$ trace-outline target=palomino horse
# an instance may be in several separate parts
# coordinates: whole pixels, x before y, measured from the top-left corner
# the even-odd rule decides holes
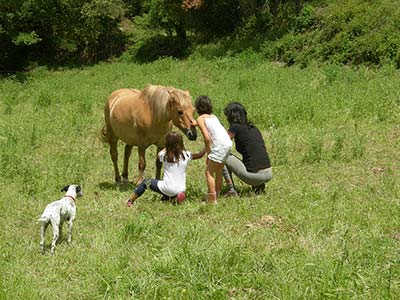
[[[193,115],[194,109],[192,103],[192,99],[188,91],[184,91],[170,87],[150,85],[141,91],[136,89],[120,89],[115,91],[109,96],[105,106],[105,125],[103,128],[103,135],[105,142],[109,143],[111,158],[114,166],[115,176],[115,181],[120,184],[121,178],[118,167],[118,158],[117,143],[119,139],[126,143],[125,149],[122,179],[124,183],[128,183],[128,167],[129,159],[133,146],[138,146],[139,161],[138,165],[139,171],[139,175],[136,182],[141,182],[143,179],[144,170],[146,166],[145,153],[146,149],[151,145],[157,145],[157,154],[165,145],[165,137],[168,131],[172,130],[172,124],[179,128],[190,140],[195,140],[197,137]],[[160,179],[162,163],[156,159],[156,178]]]

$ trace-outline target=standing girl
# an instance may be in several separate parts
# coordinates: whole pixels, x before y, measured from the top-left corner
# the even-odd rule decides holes
[[[132,206],[135,200],[142,195],[149,185],[150,189],[163,195],[165,198],[176,197],[178,203],[183,202],[185,198],[186,182],[186,169],[190,160],[194,160],[203,157],[205,153],[205,149],[198,153],[193,154],[190,152],[185,150],[182,137],[179,133],[171,132],[166,135],[166,147],[158,153],[158,159],[164,163],[164,169],[163,180],[151,179],[145,179],[142,183],[138,185],[134,192],[130,196],[127,202],[128,207]]]
[[[195,102],[195,106],[196,110],[199,115],[197,123],[202,133],[204,140],[206,152],[208,153],[206,165],[206,172],[205,172],[208,189],[207,200],[210,203],[216,203],[217,199],[222,187],[222,171],[225,162],[230,153],[232,146],[232,142],[227,132],[216,116],[212,114],[213,110],[211,100],[206,96],[199,96]]]

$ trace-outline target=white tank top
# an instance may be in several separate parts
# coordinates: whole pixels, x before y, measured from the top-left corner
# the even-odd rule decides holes
[[[205,118],[205,124],[209,134],[211,140],[213,145],[215,145],[228,146],[228,147],[232,146],[232,142],[226,130],[222,125],[219,120],[215,115],[211,115],[207,118]]]

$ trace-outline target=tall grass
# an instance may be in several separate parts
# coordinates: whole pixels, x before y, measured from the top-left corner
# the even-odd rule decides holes
[[[126,64],[101,64],[89,68],[49,71],[44,68],[0,82],[0,237],[1,245],[0,268],[0,299],[373,299],[396,299],[400,297],[400,204],[399,167],[400,137],[400,113],[399,72],[389,68],[375,71],[364,68],[356,70],[334,66],[299,68],[286,68],[263,62],[257,55],[243,55],[239,57],[208,60],[193,57],[183,62],[167,59],[144,65]],[[113,184],[113,171],[107,147],[98,140],[98,133],[103,123],[102,109],[106,98],[113,90],[123,87],[143,88],[147,83],[167,85],[190,90],[193,98],[205,93],[212,99],[216,113],[224,123],[223,108],[230,101],[240,101],[247,107],[249,117],[263,132],[272,161],[274,176],[263,195],[253,195],[249,187],[235,179],[241,198],[222,198],[217,206],[203,206],[201,200],[206,190],[203,161],[192,161],[188,173],[187,203],[177,206],[161,202],[158,196],[150,192],[144,194],[133,209],[125,209],[124,202],[134,186],[120,187]],[[73,244],[69,245],[62,238],[53,257],[39,254],[39,228],[36,221],[47,203],[60,197],[59,188],[68,183],[81,183],[86,196],[78,200]],[[146,176],[154,176],[154,147],[148,153]],[[195,142],[184,141],[189,150],[196,151],[202,147],[201,139]],[[136,175],[137,156],[135,152],[131,161],[131,177]],[[50,242],[50,230],[45,241]]]

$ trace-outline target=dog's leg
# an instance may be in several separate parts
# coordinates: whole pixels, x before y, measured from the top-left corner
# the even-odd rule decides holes
[[[56,220],[52,219],[51,221],[53,230],[53,239],[51,245],[51,254],[53,255],[55,251],[55,249],[56,243],[59,237],[59,224],[60,222]]]
[[[67,240],[70,245],[72,241],[72,235],[73,223],[73,219],[71,218],[68,223],[68,240]]]
[[[60,222],[59,227],[59,239],[62,238],[62,232],[63,224],[64,223]]]
[[[48,224],[48,223],[42,223],[40,229],[40,246],[41,252],[43,255],[44,251],[45,234]]]

